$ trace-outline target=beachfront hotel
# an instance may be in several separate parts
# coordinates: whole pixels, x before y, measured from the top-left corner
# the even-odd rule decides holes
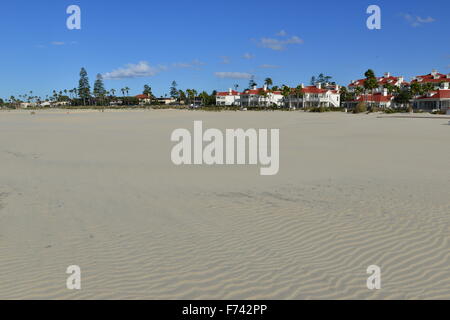
[[[230,87],[229,91],[221,92],[217,92],[216,97],[216,105],[219,106],[240,106],[241,104],[241,99],[240,101],[241,94],[240,92],[233,90]]]
[[[395,95],[389,94],[387,89],[383,89],[383,92],[376,92],[372,94],[364,94],[358,95],[355,99],[343,102],[345,107],[350,109],[355,108],[357,104],[363,102],[368,104],[373,107],[380,109],[385,109],[390,108],[394,106],[394,101]]]
[[[409,86],[409,83],[404,80],[404,77],[400,76],[392,76],[389,72],[385,72],[383,77],[381,77],[377,78],[377,80],[378,88],[374,90],[381,93],[385,87],[385,86],[390,85],[395,86],[393,87],[403,88]],[[350,92],[355,92],[356,88],[364,88],[364,86],[366,79],[361,79],[357,80],[353,80],[348,86],[349,93]]]
[[[403,76],[394,76],[387,72],[381,77],[376,78],[378,86],[368,92],[365,88],[365,79],[351,81],[347,88],[353,99],[341,100],[342,87],[336,84],[320,83],[308,86],[302,84],[298,87],[290,89],[290,95],[278,90],[271,91],[267,86],[260,88],[254,87],[243,92],[239,92],[231,89],[216,94],[216,106],[265,107],[304,108],[314,108],[318,107],[333,108],[344,107],[350,109],[354,108],[359,103],[365,103],[372,107],[383,110],[406,106],[396,102],[396,96],[400,93],[411,89],[412,85],[416,83],[421,85],[430,84],[425,90],[427,94],[414,94],[408,103],[415,109],[426,111],[440,111],[445,112],[450,109],[449,92],[450,74],[443,74],[434,70],[428,75],[415,76],[410,83],[406,81]]]
[[[285,100],[285,105],[290,108],[295,107],[295,108],[318,107],[332,107],[336,108],[340,107],[340,88],[338,85],[330,84],[324,84],[318,83],[314,86],[307,86],[301,85],[301,89],[302,95],[299,95],[296,89],[292,89],[290,94]]]
[[[450,73],[448,74],[442,74],[437,71],[437,70],[433,70],[430,74],[418,76],[414,77],[412,81],[411,80],[411,84],[414,83],[423,84],[430,83],[434,84],[436,89],[439,89],[440,86],[445,83],[450,83]]]
[[[450,110],[450,92],[449,87],[447,82],[442,89],[440,87],[438,90],[429,92],[425,95],[417,97],[413,101],[413,108],[416,109],[429,111],[434,110],[441,110],[448,113]]]

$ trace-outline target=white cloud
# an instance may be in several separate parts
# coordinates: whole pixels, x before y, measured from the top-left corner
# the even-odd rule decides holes
[[[287,32],[285,30],[281,30],[275,35],[282,37],[287,36]]]
[[[195,59],[191,62],[182,62],[174,63],[173,62],[172,67],[177,68],[197,68],[203,65],[205,65],[205,63],[198,60],[199,59]]]
[[[244,59],[253,59],[255,56],[254,55],[249,53],[245,53],[243,56]]]
[[[426,24],[431,23],[436,21],[435,19],[430,16],[429,16],[425,18],[418,16],[414,16],[410,14],[406,13],[401,14],[401,15],[407,22],[409,24],[413,27],[418,27],[422,25],[422,24]]]
[[[253,76],[252,75],[248,73],[236,72],[215,72],[215,76],[219,78],[238,79],[249,79]]]
[[[222,56],[220,57],[222,61],[220,62],[223,64],[229,64],[231,61],[230,57],[226,56]]]
[[[117,69],[107,73],[103,74],[103,79],[119,79],[130,78],[149,77],[154,76],[167,68],[164,66],[158,66],[154,67],[149,65],[149,63],[145,61],[142,61],[136,64],[129,64],[122,68]]]
[[[280,68],[280,66],[276,65],[267,64],[263,64],[258,67],[260,68],[267,69],[271,69]]]
[[[65,45],[65,42],[59,41],[55,41],[51,42],[51,44],[57,46],[61,46]]]
[[[262,38],[258,43],[258,45],[262,47],[267,48],[278,51],[281,51],[286,49],[288,45],[299,44],[303,44],[304,42],[305,41],[297,36],[292,36],[286,39],[266,38]]]

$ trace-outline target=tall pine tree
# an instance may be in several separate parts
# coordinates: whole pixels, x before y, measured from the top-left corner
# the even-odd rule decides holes
[[[86,101],[90,98],[91,94],[90,90],[90,86],[88,77],[87,72],[83,67],[80,72],[80,77],[78,91],[79,98],[83,100],[83,105],[86,105]]]

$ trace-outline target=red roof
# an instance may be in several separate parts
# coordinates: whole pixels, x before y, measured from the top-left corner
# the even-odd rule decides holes
[[[394,97],[393,95],[387,95],[385,96],[381,93],[374,93],[376,94],[371,94],[363,95],[359,96],[356,100],[352,100],[355,102],[387,102],[391,101]]]
[[[439,90],[430,92],[430,94],[428,95],[422,96],[416,99],[422,100],[426,100],[427,99],[431,100],[450,99],[450,90],[448,89],[441,89]]]
[[[384,85],[389,84],[395,85],[400,79],[400,77],[390,76],[388,77],[381,77],[377,78],[378,85],[380,86]],[[363,87],[366,80],[367,79],[359,79],[361,80],[357,80],[349,85],[349,87]],[[401,83],[407,85],[408,83],[404,81]]]
[[[324,93],[325,93],[330,90],[324,89],[320,89],[315,86],[308,86],[302,89],[303,93],[317,94]]]
[[[269,92],[268,90],[264,90],[263,88],[259,88],[255,89],[246,90],[242,93],[240,94],[251,95],[257,95],[262,91],[264,91]],[[277,94],[281,94],[281,91],[269,91],[271,92],[269,93]]]
[[[139,99],[147,99],[151,98],[147,95],[143,94],[139,95],[137,95],[136,98]]]
[[[234,95],[238,95],[242,94],[237,91],[232,90],[230,94],[230,91],[222,92],[217,92],[217,94],[215,95],[220,96],[225,96]]]
[[[421,76],[417,76],[416,79],[412,80],[412,83],[418,82],[419,83],[435,83],[446,82],[450,82],[450,79],[447,75],[439,73],[435,73],[435,75],[431,74]],[[423,80],[420,81],[418,80],[419,78]]]

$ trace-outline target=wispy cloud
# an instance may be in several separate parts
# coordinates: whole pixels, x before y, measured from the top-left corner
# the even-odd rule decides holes
[[[136,64],[129,64],[122,68],[117,69],[103,74],[103,78],[111,80],[114,79],[136,78],[145,77],[149,77],[154,76],[160,72],[167,69],[165,66],[152,66],[146,61],[142,61]]]
[[[57,46],[62,46],[66,44],[65,42],[61,41],[55,41],[51,42],[52,45]]]
[[[249,79],[253,76],[252,75],[248,73],[238,72],[215,72],[214,75],[219,78],[238,79]]]
[[[259,68],[266,69],[271,69],[280,68],[280,66],[276,65],[267,64],[263,64],[259,66]]]
[[[245,53],[243,56],[244,59],[248,59],[249,60],[254,58],[255,56],[253,54],[249,53]]]
[[[173,69],[183,69],[190,68],[197,69],[206,64],[198,59],[194,59],[193,61],[189,62],[179,62],[173,63],[169,66],[160,64],[161,65],[152,66],[146,61],[142,61],[136,64],[131,63],[126,65],[125,66],[103,74],[103,78],[108,80],[117,79],[135,78],[150,77],[154,76],[161,72],[166,71]]]
[[[230,64],[231,60],[230,57],[226,56],[222,56],[219,58],[223,61],[220,62],[223,64]]]
[[[402,13],[401,15],[410,26],[414,27],[418,27],[424,24],[427,24],[432,23],[436,21],[437,20],[430,16],[429,16],[425,18],[419,16],[415,16],[411,14],[406,13]]]
[[[180,62],[174,63],[173,62],[172,67],[177,68],[198,68],[203,65],[205,65],[205,63],[197,59],[192,60],[194,61],[188,62]]]
[[[257,42],[259,46],[263,47],[264,48],[268,48],[273,50],[278,51],[286,50],[289,45],[302,44],[304,43],[304,40],[299,37],[294,35],[289,37],[287,37],[287,33],[285,31],[281,32],[281,31],[277,33],[278,38],[274,38],[264,37],[262,38]]]

